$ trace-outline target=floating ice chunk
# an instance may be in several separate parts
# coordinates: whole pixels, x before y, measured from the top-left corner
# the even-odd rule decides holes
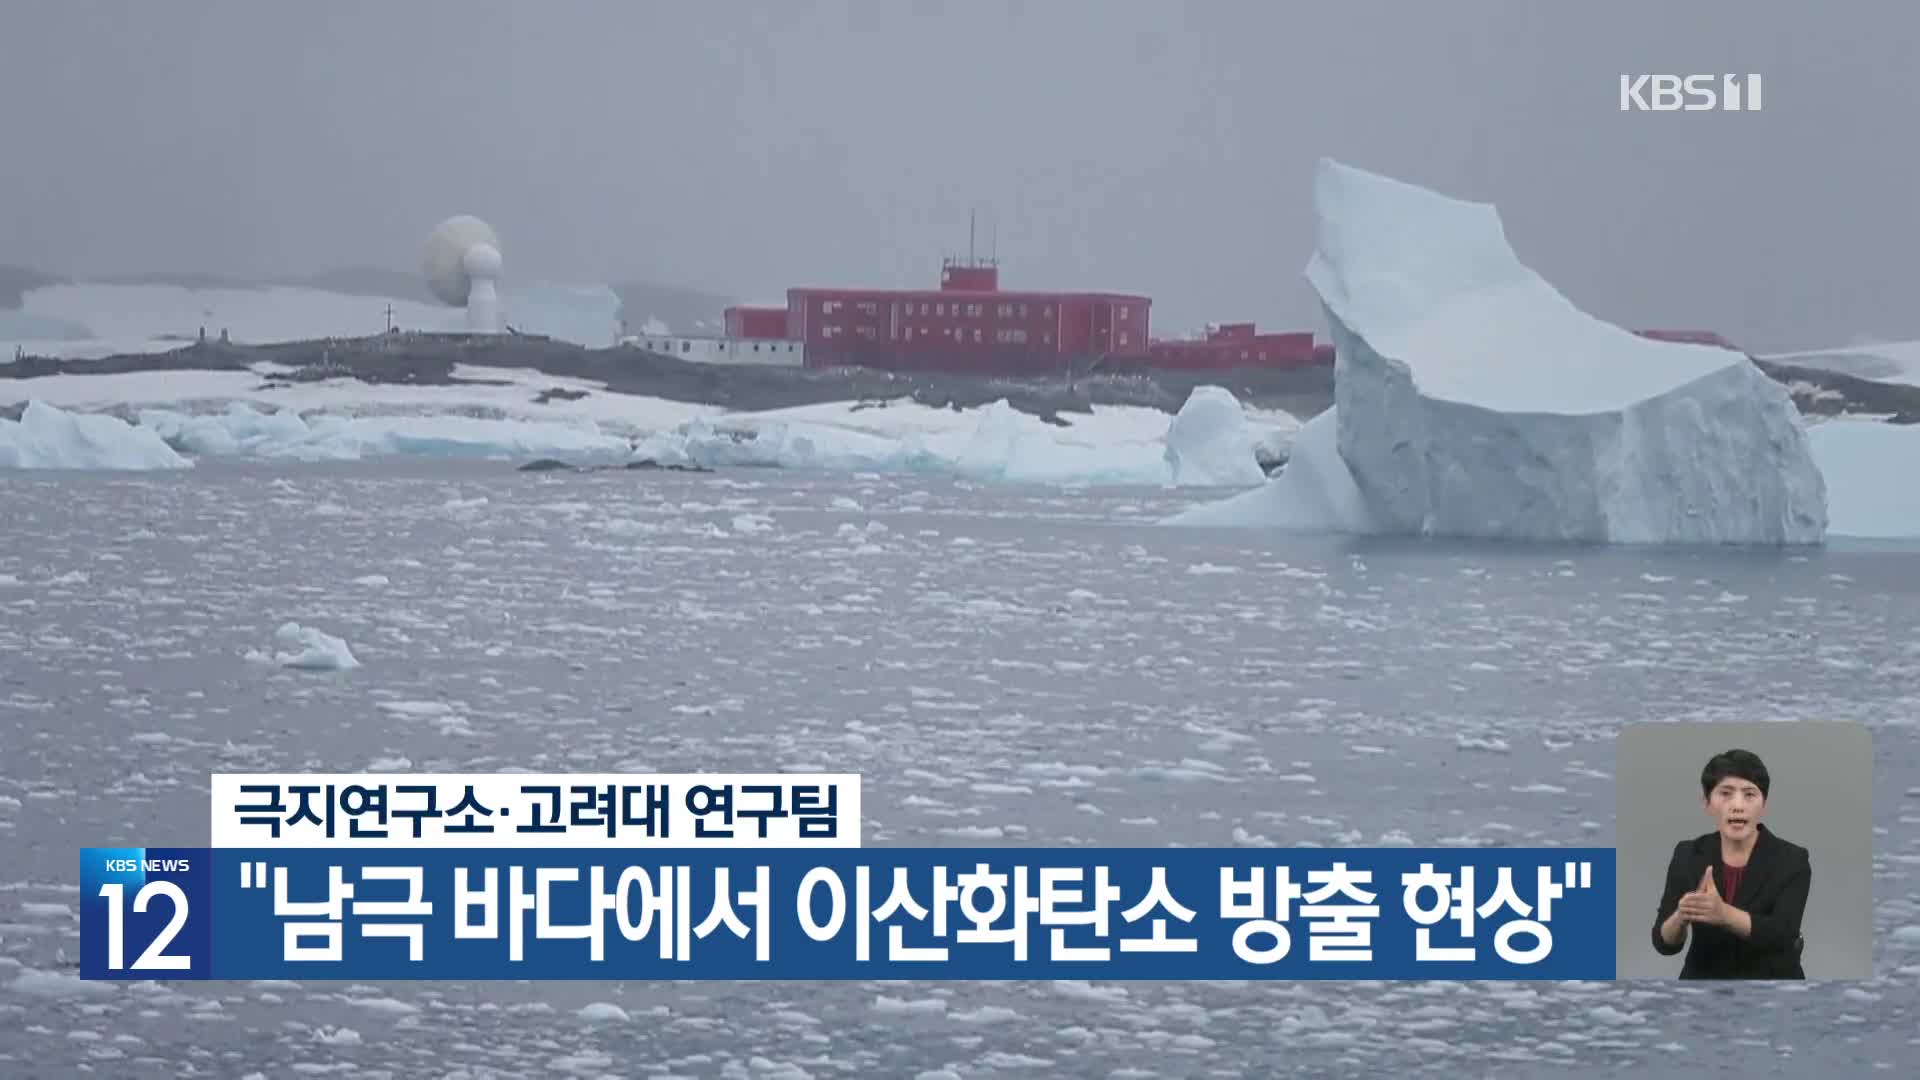
[[[1240,402],[1230,391],[1218,386],[1197,386],[1171,422],[1166,437],[1165,459],[1170,473],[1169,483],[1178,486],[1255,486],[1266,479],[1255,455],[1255,438]]]
[[[68,412],[36,400],[28,402],[18,421],[0,419],[0,468],[31,469],[105,469],[138,471],[190,468],[192,463],[178,454],[152,431],[129,424],[114,416]]]
[[[580,1019],[591,1022],[627,1022],[631,1019],[628,1013],[618,1005],[606,1002],[595,1002],[582,1007],[575,1013]]]
[[[342,1046],[357,1046],[362,1044],[362,1037],[357,1030],[346,1027],[337,1028],[322,1026],[315,1031],[315,1040],[325,1045]]]
[[[110,996],[116,991],[111,983],[84,981],[75,975],[35,969],[25,969],[11,980],[0,984],[0,988],[21,995],[55,998],[70,998],[90,996]]]
[[[349,1004],[374,1011],[399,1015],[405,1015],[419,1012],[418,1007],[389,996],[381,997],[354,997],[346,999]]]
[[[319,671],[344,670],[360,666],[345,641],[316,629],[290,621],[280,625],[274,638],[278,649],[270,658],[275,663],[288,668]],[[254,653],[249,656],[258,659],[269,659],[262,654]]]
[[[944,998],[900,999],[879,995],[873,1003],[873,1009],[877,1012],[889,1014],[918,1014],[922,1015],[944,1013],[947,1008],[947,1002]]]
[[[264,412],[236,401],[220,414],[192,414],[166,409],[144,409],[136,413],[140,426],[154,431],[169,444],[190,453],[206,456],[229,456],[273,451],[277,447],[299,444],[312,435],[308,425],[293,411]]]
[[[1329,409],[1305,423],[1293,440],[1289,459],[1279,474],[1257,488],[1220,501],[1194,507],[1165,520],[1162,524],[1205,527],[1251,527],[1306,532],[1361,533],[1373,530],[1373,517],[1337,446],[1338,421],[1336,409]]]
[[[1631,1026],[1645,1023],[1644,1014],[1624,1012],[1604,1004],[1589,1009],[1589,1014],[1595,1021],[1612,1026]]]
[[[236,402],[220,413],[192,414],[166,409],[145,409],[136,413],[143,430],[156,433],[168,443],[199,455],[248,455],[309,461],[346,460],[388,456],[492,458],[616,455],[628,451],[627,439],[605,431],[591,419],[541,420],[447,415],[316,415],[305,418],[289,410],[267,413]]]
[[[1381,532],[1538,540],[1795,544],[1821,542],[1827,525],[1826,488],[1789,393],[1742,354],[1719,347],[1648,340],[1581,311],[1514,255],[1496,210],[1324,160],[1315,179],[1320,236],[1306,274],[1324,304],[1336,353],[1337,444]]]
[[[760,467],[882,473],[931,473],[1010,483],[1162,485],[1169,481],[1164,415],[1147,410],[1112,410],[1074,419],[1063,428],[1017,410],[1003,399],[956,415],[915,405],[900,409],[916,423],[882,430],[866,429],[847,403],[813,409],[801,420],[790,410],[775,414],[730,414],[718,422],[702,416],[635,441],[632,455],[665,464],[696,464],[711,467]]]

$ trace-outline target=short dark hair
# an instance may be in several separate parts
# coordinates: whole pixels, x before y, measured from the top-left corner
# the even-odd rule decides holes
[[[1715,787],[1725,779],[1736,778],[1749,781],[1759,788],[1764,800],[1770,793],[1770,774],[1763,762],[1755,753],[1742,749],[1732,749],[1716,755],[1710,759],[1701,774],[1702,797],[1710,797]]]

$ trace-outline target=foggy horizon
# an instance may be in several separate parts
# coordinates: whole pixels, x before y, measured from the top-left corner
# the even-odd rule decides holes
[[[998,249],[1004,288],[1144,292],[1162,334],[1234,320],[1326,334],[1318,303],[1302,273],[1313,246],[1312,168],[1324,156],[1498,208],[1518,254],[1586,311],[1625,326],[1711,329],[1760,352],[1920,337],[1920,247],[1908,119],[1920,97],[1902,71],[1920,27],[1920,10],[1894,6],[1639,2],[1572,9],[1462,0],[1441,5],[1249,3],[710,4],[383,5],[13,3],[0,49],[0,120],[16,153],[0,176],[0,262],[78,278],[165,273],[264,279],[360,266],[412,272],[429,228],[455,212],[484,216],[501,234],[508,275],[584,283],[642,281],[764,302],[799,286],[934,288],[942,256],[967,251],[969,212],[978,212],[978,250]],[[1621,113],[1618,76],[1630,72],[1751,72],[1765,76],[1764,112]]]

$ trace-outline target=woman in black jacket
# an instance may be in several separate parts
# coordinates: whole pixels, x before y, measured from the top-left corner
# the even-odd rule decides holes
[[[1780,838],[1760,822],[1770,789],[1770,775],[1761,760],[1749,751],[1731,750],[1711,758],[1701,776],[1705,812],[1716,821],[1716,831],[1676,844],[1667,872],[1665,888],[1652,932],[1653,947],[1663,955],[1677,955],[1691,936],[1692,942],[1679,977],[1683,979],[1803,979],[1801,922],[1810,888],[1811,872],[1808,850]]]

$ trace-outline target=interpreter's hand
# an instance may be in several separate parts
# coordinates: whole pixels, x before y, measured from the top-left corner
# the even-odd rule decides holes
[[[1709,865],[1705,870],[1699,888],[1682,896],[1678,906],[1678,913],[1689,922],[1713,925],[1723,925],[1726,919],[1725,910],[1726,906],[1719,894]]]

